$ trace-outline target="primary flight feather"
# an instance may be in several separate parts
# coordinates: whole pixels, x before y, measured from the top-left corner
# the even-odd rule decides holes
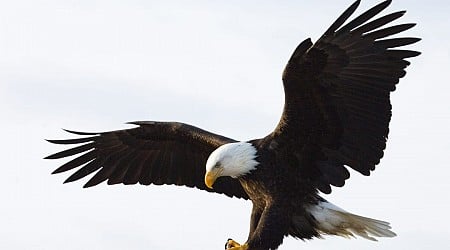
[[[226,249],[268,250],[278,248],[286,234],[301,239],[309,239],[326,234],[348,237],[356,235],[372,240],[376,237],[392,237],[396,235],[390,229],[389,223],[351,214],[320,197],[319,192],[331,193],[331,186],[341,187],[349,177],[348,167],[368,176],[382,158],[388,134],[391,115],[390,93],[405,74],[405,69],[410,63],[405,59],[418,56],[420,52],[399,48],[416,42],[421,39],[408,37],[390,37],[413,27],[415,24],[388,25],[405,14],[404,10],[377,17],[392,1],[388,0],[378,4],[347,23],[361,1],[354,2],[326,31],[314,44],[308,38],[296,48],[288,62],[282,76],[285,95],[285,105],[280,121],[272,133],[262,138],[241,142],[183,123],[146,121],[131,123],[138,126],[130,129],[99,133],[69,132],[84,137],[73,139],[48,141],[58,144],[80,145],[73,148],[45,157],[51,159],[80,155],[53,171],[58,173],[76,169],[65,182],[75,181],[95,172],[84,187],[91,187],[105,181],[109,184],[170,184],[186,186],[251,200],[253,204],[249,235],[246,243],[241,245],[231,239],[226,242]]]

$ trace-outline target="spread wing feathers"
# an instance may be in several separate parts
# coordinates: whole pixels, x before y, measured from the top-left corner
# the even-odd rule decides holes
[[[309,38],[299,45],[290,59],[283,74],[283,82],[285,90],[285,108],[279,124],[272,135],[275,139],[279,136],[295,135],[296,141],[291,143],[296,145],[295,153],[303,172],[312,180],[321,191],[327,193],[331,192],[330,184],[336,186],[342,186],[349,175],[346,165],[365,175],[369,175],[382,156],[388,134],[388,126],[391,116],[390,92],[394,90],[400,78],[405,75],[405,68],[410,64],[405,58],[419,56],[419,52],[395,48],[415,43],[421,39],[407,37],[387,38],[411,28],[416,24],[404,24],[382,27],[401,17],[406,12],[400,11],[371,20],[392,2],[386,0],[343,25],[360,4],[358,0],[339,17],[314,45]]]
[[[52,173],[59,173],[78,168],[64,183],[78,180],[92,173],[97,172],[83,187],[91,187],[107,180],[107,184],[134,184],[139,183],[144,185],[157,184],[155,185],[170,184],[181,185],[224,194],[230,197],[234,196],[249,199],[238,180],[228,177],[219,178],[215,184],[213,190],[206,187],[204,183],[204,178],[206,161],[210,153],[222,144],[234,142],[234,140],[208,132],[187,124],[171,122],[132,122],[139,127],[129,129],[100,133],[90,133],[67,131],[74,134],[88,136],[83,138],[60,140],[47,140],[53,143],[58,144],[79,145],[72,148],[50,155],[45,159],[57,159],[81,154],[58,168]]]

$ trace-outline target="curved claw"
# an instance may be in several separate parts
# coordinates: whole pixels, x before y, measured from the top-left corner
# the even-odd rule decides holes
[[[241,245],[237,242],[231,239],[228,239],[225,245],[225,249],[228,250],[246,250],[248,249],[248,245],[247,244]]]
[[[241,246],[228,248],[228,250],[248,250],[248,245],[246,244],[242,245]]]

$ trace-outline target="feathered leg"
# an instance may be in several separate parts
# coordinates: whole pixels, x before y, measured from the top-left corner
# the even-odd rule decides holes
[[[260,220],[263,209],[259,208],[254,205],[253,205],[250,223],[250,226],[248,239],[250,239],[257,227]],[[235,248],[238,247],[244,247],[232,239],[228,239],[225,245],[225,249],[243,249],[241,248]]]

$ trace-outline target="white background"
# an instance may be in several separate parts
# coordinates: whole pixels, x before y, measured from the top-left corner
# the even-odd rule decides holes
[[[101,131],[127,128],[125,122],[139,120],[162,120],[186,122],[240,140],[258,138],[268,134],[277,123],[283,104],[281,73],[287,60],[298,43],[307,38],[317,39],[352,1],[205,1],[146,1],[2,0],[0,4],[0,113],[1,117],[0,232],[0,249],[221,249],[229,236],[243,243],[247,237],[251,202],[180,187],[101,185],[88,189],[81,188],[88,179],[65,185],[61,184],[70,174],[50,175],[53,170],[65,161],[49,161],[41,158],[66,147],[47,143],[44,139],[59,139],[71,137],[62,128],[84,131]],[[385,157],[370,178],[353,173],[345,188],[336,188],[326,198],[347,210],[366,216],[390,221],[398,237],[374,243],[363,239],[350,240],[334,237],[304,242],[287,238],[280,249],[450,249],[448,224],[450,220],[449,171],[450,138],[449,63],[450,26],[448,19],[450,4],[446,1],[430,0],[426,1],[396,0],[384,13],[407,9],[403,22],[417,22],[418,26],[405,35],[422,37],[424,41],[409,47],[424,52],[421,56],[413,59],[406,76],[392,95],[393,117]],[[357,13],[380,1],[364,0]]]

